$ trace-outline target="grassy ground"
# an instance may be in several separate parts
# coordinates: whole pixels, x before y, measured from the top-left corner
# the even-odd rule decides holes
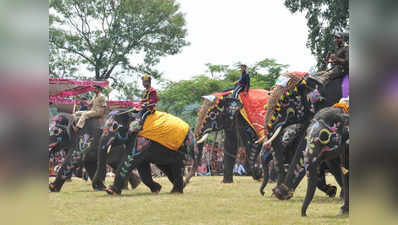
[[[187,224],[218,224],[245,224],[252,225],[259,224],[280,225],[317,224],[321,225],[334,224],[348,224],[348,217],[337,215],[342,202],[336,198],[331,199],[318,190],[307,212],[308,217],[304,218],[300,216],[301,205],[304,197],[306,184],[302,183],[297,189],[294,197],[288,201],[280,201],[273,197],[270,197],[271,189],[276,184],[268,184],[265,197],[261,196],[258,191],[260,184],[254,181],[249,177],[234,177],[235,184],[221,184],[222,177],[193,177],[190,184],[185,188],[183,195],[168,194],[171,189],[171,185],[166,178],[155,178],[163,187],[161,193],[157,195],[150,193],[149,189],[142,184],[135,190],[123,191],[122,196],[109,196],[104,192],[93,192],[89,182],[74,178],[72,182],[67,182],[60,193],[49,193],[50,215],[51,224],[60,225],[80,225],[91,224],[96,225],[153,224],[157,225],[162,224],[178,225]],[[333,178],[329,176],[328,183],[335,183]],[[106,182],[110,184],[111,179]]]

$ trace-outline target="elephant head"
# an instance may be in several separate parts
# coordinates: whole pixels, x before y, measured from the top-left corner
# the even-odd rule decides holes
[[[295,86],[290,90],[285,92],[276,103],[275,110],[269,122],[264,126],[268,132],[267,141],[263,144],[267,145],[271,144],[279,134],[282,129],[292,124],[298,123],[302,123],[311,119],[317,111],[327,106],[329,106],[337,102],[339,97],[334,90],[331,94],[332,87],[329,87],[339,83],[337,80],[330,85],[323,88],[322,84],[315,80],[310,78],[303,79]]]
[[[221,130],[226,128],[232,125],[233,120],[241,108],[243,104],[237,99],[220,96],[221,97],[211,96],[204,96],[205,101],[204,102],[198,113],[198,117],[197,124],[195,131],[195,136],[199,143],[203,143],[207,137],[208,133]]]
[[[102,132],[101,136],[99,140],[97,167],[95,175],[92,184],[94,189],[96,189],[96,186],[99,185],[105,176],[106,156],[111,147],[123,144],[128,140],[128,135],[129,123],[135,119],[135,112],[130,111],[121,109],[122,110],[114,110],[109,113],[105,118],[101,128]]]
[[[49,151],[50,153],[54,151],[60,150],[62,148],[67,146],[67,144],[71,142],[72,137],[71,126],[72,120],[70,115],[62,113],[59,114],[53,117],[49,125]]]
[[[306,138],[307,142],[306,149],[304,153],[304,162],[307,167],[309,163],[314,163],[324,157],[324,154],[328,152],[333,153],[348,140],[349,136],[348,129],[349,119],[348,114],[345,114],[340,108],[332,107],[327,107],[318,112],[314,117],[309,126],[307,130]]]

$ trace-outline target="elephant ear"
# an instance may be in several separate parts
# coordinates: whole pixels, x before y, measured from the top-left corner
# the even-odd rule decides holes
[[[349,126],[349,118],[350,120],[349,114],[344,113],[340,113],[339,116],[343,122],[344,126]]]
[[[215,102],[214,101],[216,98],[216,96],[212,95],[208,95],[206,96],[202,96],[202,98],[207,100],[211,102]]]

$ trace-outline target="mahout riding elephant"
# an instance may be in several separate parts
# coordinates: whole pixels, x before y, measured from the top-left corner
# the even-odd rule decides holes
[[[125,143],[128,154],[127,159],[123,161],[117,169],[114,184],[106,190],[108,194],[121,194],[121,189],[127,175],[132,169],[137,168],[140,173],[142,181],[153,191],[160,191],[161,185],[152,180],[148,181],[146,178],[151,174],[150,163],[156,164],[166,175],[173,185],[171,193],[183,193],[183,189],[193,175],[199,163],[201,152],[203,145],[197,146],[193,134],[189,129],[189,125],[182,120],[176,117],[166,113],[157,111],[147,116],[144,124],[142,130],[139,130],[136,111],[130,110],[113,110],[107,117],[104,123],[103,132],[99,142],[97,169],[93,182],[94,184],[103,177],[103,169],[105,165],[106,153],[108,148],[117,146]],[[183,160],[189,158],[194,159],[194,164],[184,183],[183,178]]]
[[[308,128],[306,136],[307,144],[304,153],[304,167],[307,169],[308,183],[306,195],[302,206],[301,213],[302,216],[306,216],[306,211],[313,198],[315,191],[317,172],[322,161],[329,161],[337,159],[339,163],[333,165],[335,170],[341,170],[341,174],[343,182],[344,204],[341,208],[341,213],[348,213],[349,209],[349,176],[348,172],[349,164],[348,157],[349,149],[348,145],[349,135],[348,129],[349,119],[348,114],[345,113],[342,108],[336,107],[328,107],[321,110],[315,115]]]
[[[272,149],[274,153],[274,159],[279,172],[278,177],[277,184],[280,185],[285,177],[286,173],[283,169],[283,163],[286,159],[284,154],[285,150],[281,142],[280,132],[286,127],[292,124],[301,124],[302,126],[296,137],[298,142],[296,150],[293,152],[303,152],[306,146],[305,135],[308,125],[316,112],[325,107],[327,107],[337,103],[341,96],[341,79],[332,80],[324,86],[314,78],[309,76],[307,77],[301,78],[288,90],[282,94],[275,104],[275,108],[270,119],[265,126],[267,133],[267,139],[262,146],[267,152],[267,149]],[[334,174],[336,178],[340,176],[338,174]],[[328,190],[332,193],[333,189]]]
[[[250,89],[244,98],[240,92],[240,99],[228,97],[232,92],[216,93],[208,96],[204,96],[204,101],[198,113],[197,124],[195,131],[195,136],[199,143],[203,143],[210,132],[224,130],[225,137],[224,140],[224,168],[223,183],[233,183],[233,168],[236,158],[238,145],[239,141],[245,148],[248,161],[249,172],[255,180],[259,180],[262,176],[262,171],[260,167],[257,167],[255,162],[261,149],[261,144],[254,142],[260,138],[260,134],[264,135],[262,124],[258,124],[252,121],[248,118],[250,113],[254,114],[263,118],[264,107],[269,96],[268,91],[260,89]],[[252,100],[255,109],[262,109],[258,111],[254,110],[251,112],[241,110],[246,101]],[[254,129],[258,127],[260,131]]]
[[[76,134],[72,129],[72,118],[71,114],[61,113],[52,118],[49,129],[49,151],[50,153],[64,149],[66,150],[66,156],[63,164],[57,174],[55,181],[49,184],[49,188],[51,192],[59,192],[67,179],[72,176],[72,171],[82,163],[92,181],[97,167],[97,148],[99,136],[101,131],[97,130],[99,121],[95,118],[88,120],[80,135]],[[127,157],[127,153],[125,150],[125,146],[121,145],[112,149],[107,153],[108,157],[107,164],[116,170],[120,163]],[[139,185],[140,181],[140,177],[133,172],[129,174],[129,181],[133,189]],[[94,185],[94,190],[105,190],[106,187],[103,183],[105,176]],[[105,166],[104,169],[103,167],[105,175]]]

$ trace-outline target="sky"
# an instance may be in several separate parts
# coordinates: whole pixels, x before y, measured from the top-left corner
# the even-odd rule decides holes
[[[232,65],[240,61],[249,66],[266,58],[274,58],[278,64],[289,64],[288,71],[308,71],[317,63],[306,45],[308,30],[304,14],[292,14],[284,5],[282,0],[199,0],[177,0],[180,5],[180,11],[184,13],[188,32],[187,39],[191,44],[183,48],[179,54],[163,57],[156,68],[163,73],[164,78],[174,81],[189,79],[193,76],[206,73],[206,63]]]

